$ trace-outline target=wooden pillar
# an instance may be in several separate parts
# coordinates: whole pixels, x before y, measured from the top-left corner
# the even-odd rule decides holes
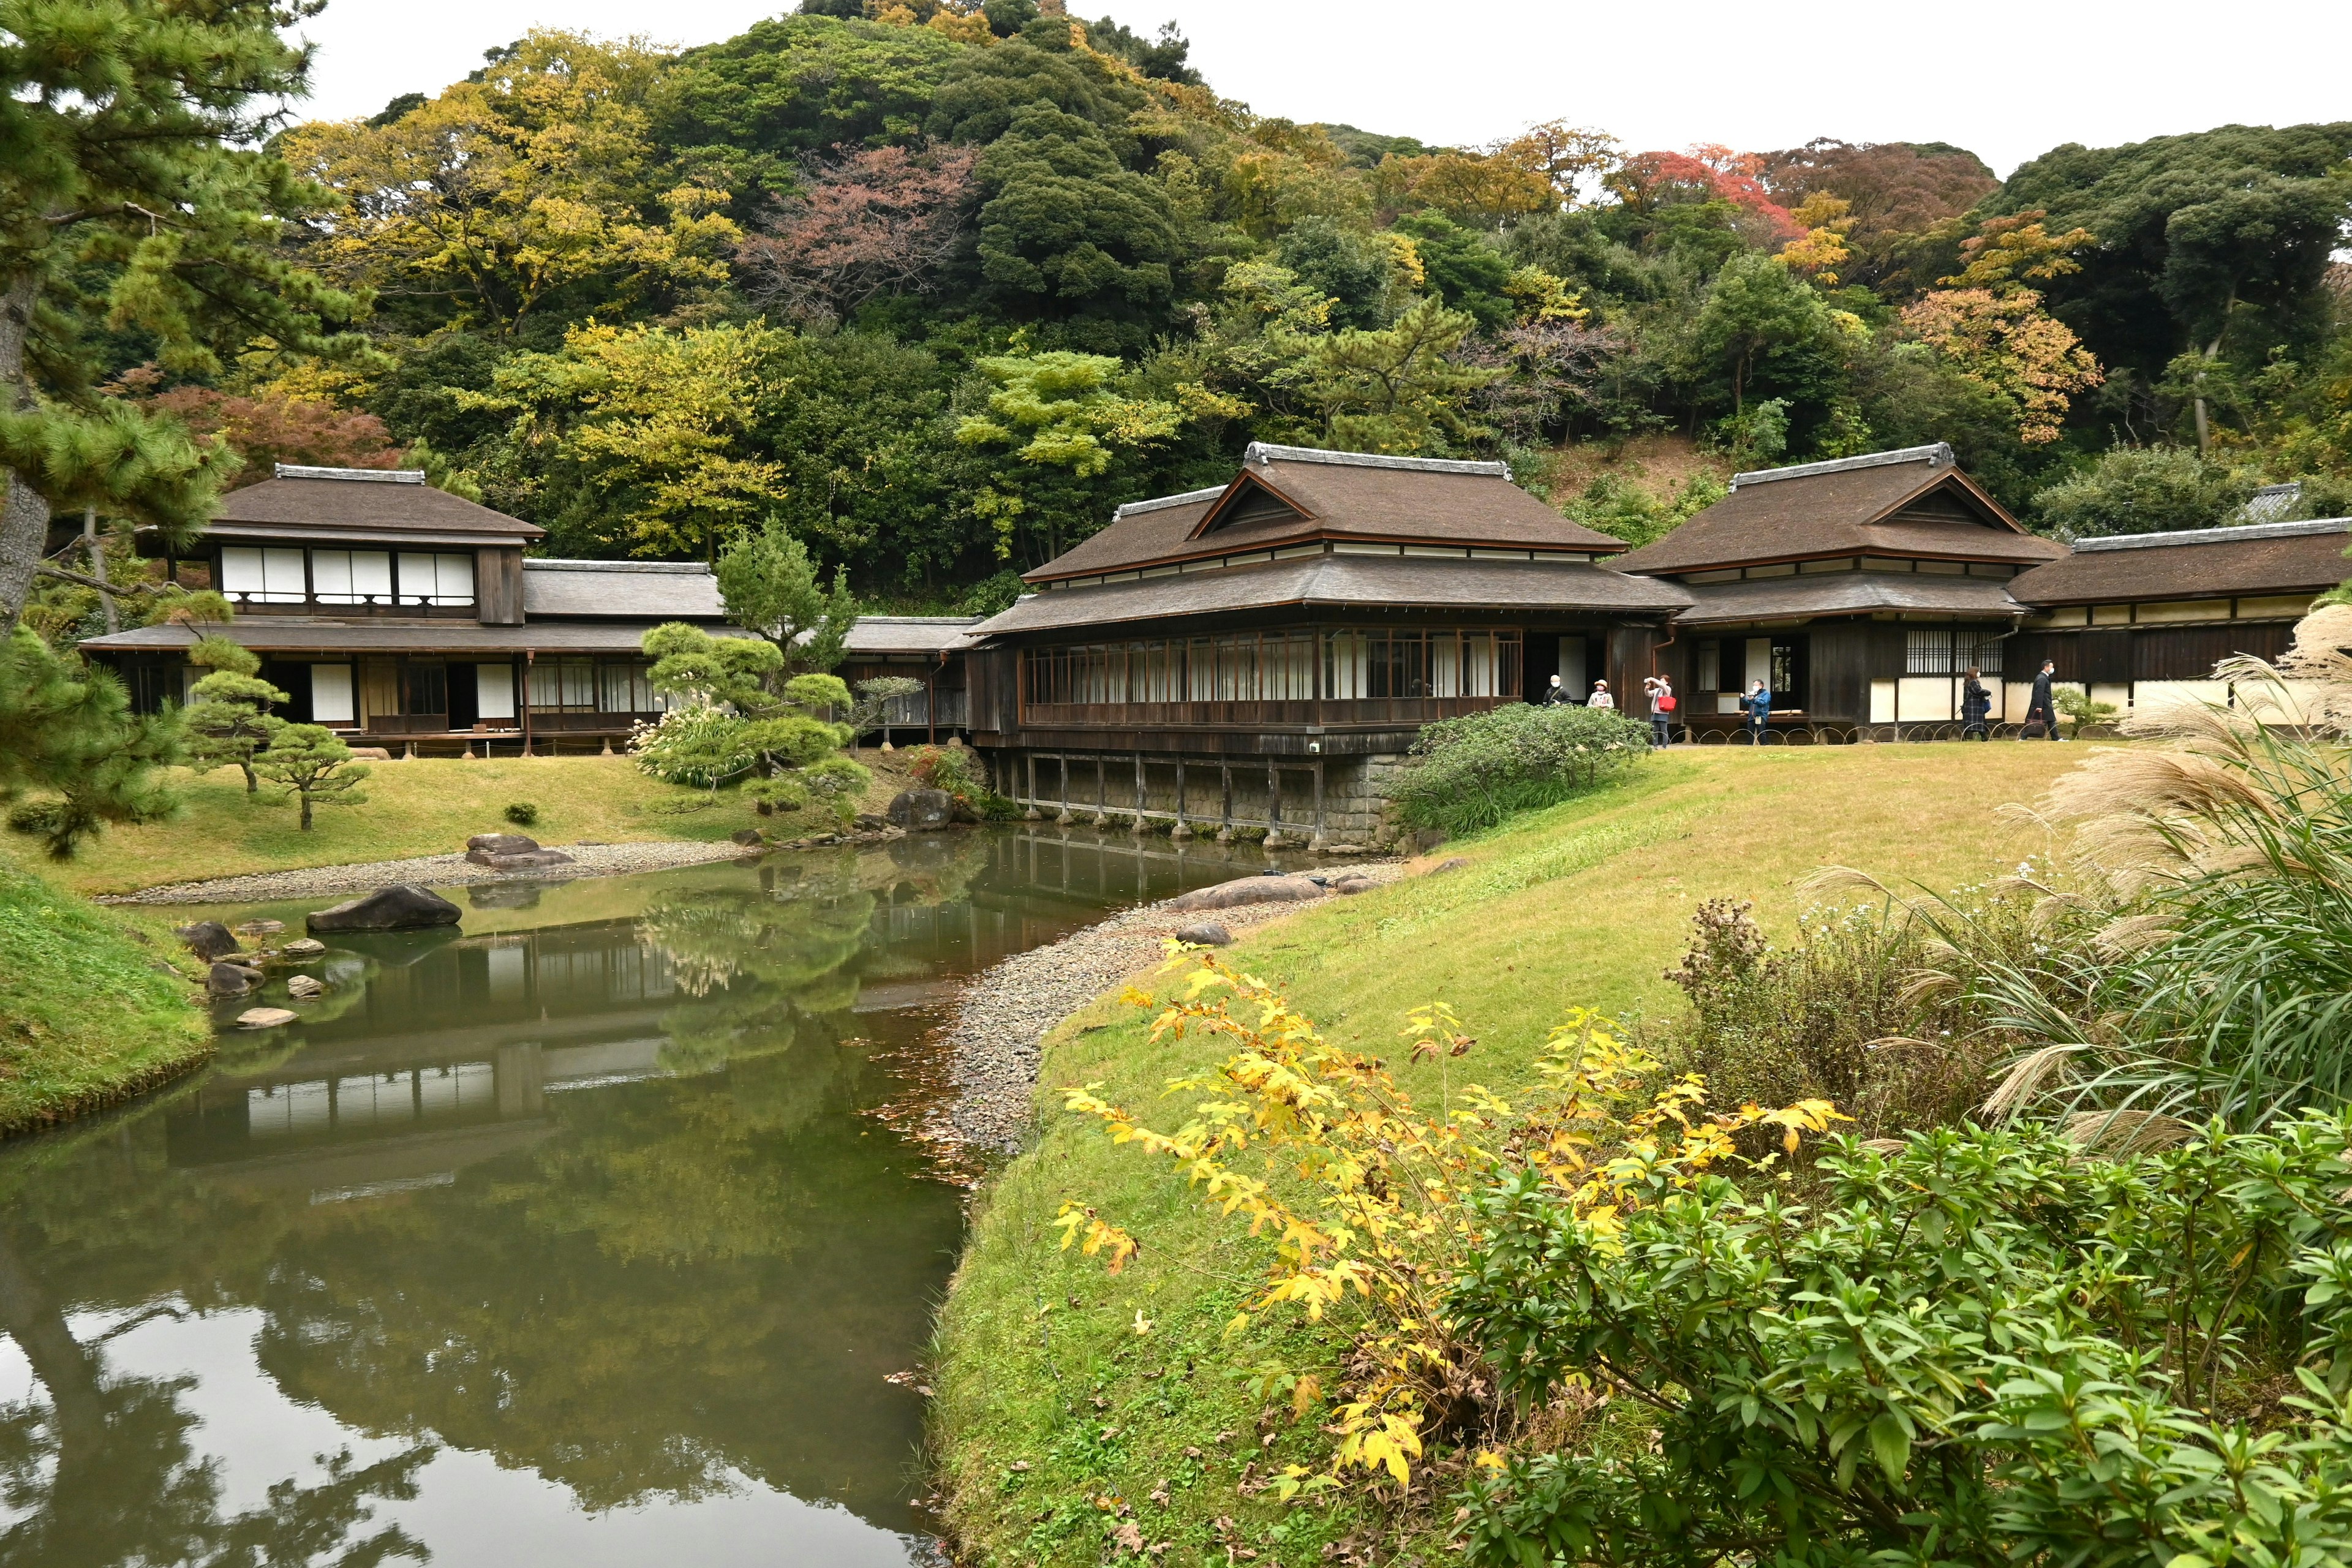
[[[1186,791],[1186,766],[1184,757],[1180,752],[1175,759],[1175,819],[1171,832],[1171,840],[1180,842],[1194,836],[1186,820],[1187,797]]]
[[[1313,763],[1311,770],[1313,798],[1312,837],[1309,843],[1310,851],[1317,853],[1322,853],[1328,847],[1324,818],[1325,764],[1319,758]]]
[[[1220,765],[1222,803],[1220,829],[1216,836],[1216,842],[1230,844],[1233,838],[1233,789],[1231,763],[1221,759]]]
[[[1037,784],[1036,754],[1031,752],[1025,755],[1027,783],[1025,820],[1034,822],[1042,820],[1042,814],[1036,809]]]
[[[1061,805],[1056,820],[1057,826],[1069,826],[1074,821],[1069,807],[1069,784],[1070,760],[1067,753],[1060,753],[1056,759],[1060,779]]]
[[[1097,775],[1097,803],[1093,826],[1098,829],[1108,827],[1107,795],[1107,759],[1098,752],[1094,760]]]
[[[1268,830],[1264,845],[1269,850],[1286,847],[1288,842],[1282,832],[1282,820],[1279,765],[1276,761],[1269,759],[1266,767],[1269,797],[1268,809]]]
[[[1146,764],[1143,752],[1139,751],[1135,753],[1135,814],[1130,831],[1139,835],[1149,831],[1144,813],[1146,803]]]
[[[531,668],[535,661],[535,650],[527,650],[519,685],[522,735],[521,757],[529,757],[533,754],[532,744],[533,730],[530,691]],[[364,722],[364,700],[362,700],[362,712]]]

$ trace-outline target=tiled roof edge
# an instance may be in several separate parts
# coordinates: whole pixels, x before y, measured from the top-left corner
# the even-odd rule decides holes
[[[645,562],[526,557],[522,563],[525,571],[638,573],[684,574],[705,576],[712,575],[710,568],[702,563]]]
[[[1924,461],[1931,467],[1955,467],[1956,459],[1948,443],[1938,443],[1783,468],[1734,473],[1730,486],[1733,490],[1746,485]]]
[[[2189,531],[2088,538],[2073,542],[2073,550],[2081,552],[2220,542],[2249,539],[2269,539],[2334,533],[2352,532],[2352,517],[2270,523],[2246,524]]]
[[[1219,486],[1178,494],[1122,504],[1115,509],[1114,521],[1128,515],[1213,500],[1223,494],[1226,487]]]
[[[1243,461],[1245,466],[1271,462],[1307,462],[1358,467],[1509,478],[1508,465],[1502,462],[1423,458],[1280,446],[1252,442],[1245,450]]]
[[[282,479],[314,479],[401,483],[422,485],[426,482],[426,475],[419,470],[402,469],[385,470],[306,466],[279,463],[275,466],[275,478]]]

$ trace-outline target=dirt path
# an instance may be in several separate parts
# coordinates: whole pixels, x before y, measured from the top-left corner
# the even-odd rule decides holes
[[[150,888],[131,894],[100,896],[93,901],[103,904],[179,904],[252,902],[368,892],[397,882],[447,887],[511,881],[562,879],[653,871],[736,858],[746,852],[734,843],[656,842],[550,846],[573,857],[575,864],[521,871],[499,871],[470,863],[463,853],[244,875]]]

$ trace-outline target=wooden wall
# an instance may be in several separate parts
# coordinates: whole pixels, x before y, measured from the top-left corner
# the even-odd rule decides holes
[[[488,548],[477,551],[476,594],[478,622],[485,625],[518,626],[524,624],[522,552],[520,548]]]

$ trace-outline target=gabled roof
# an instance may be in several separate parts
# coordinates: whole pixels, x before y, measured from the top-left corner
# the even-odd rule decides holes
[[[1294,606],[1372,611],[1399,608],[1571,614],[1586,610],[1663,616],[1691,604],[1691,593],[1671,583],[1628,576],[1599,564],[1557,562],[1318,554],[1290,560],[1030,595],[971,631],[974,641],[1004,634],[1111,626],[1192,616]]]
[[[969,646],[968,632],[983,619],[978,616],[859,616],[845,638],[844,652],[850,657],[944,653]]]
[[[1939,445],[1737,475],[1730,496],[1694,516],[1664,538],[1618,558],[1612,564],[1628,573],[1678,573],[1852,554],[2032,563],[2063,555],[2063,545],[2030,534],[1992,498],[1954,465],[1949,447]]]
[[[725,616],[714,574],[705,564],[629,561],[525,559],[522,583],[524,611],[528,618],[624,618],[666,620],[718,620]]]
[[[2007,584],[2011,595],[2021,602],[2042,606],[2135,600],[2309,594],[2316,595],[2352,576],[2346,548],[2352,520],[2333,519],[2082,540],[2068,556],[2021,574]]]
[[[1570,521],[1513,483],[1505,464],[1401,458],[1254,444],[1245,451],[1243,468],[1226,486],[1121,506],[1108,528],[1026,576],[1033,583],[1080,577],[1327,539],[1500,548],[1570,553],[1614,553],[1623,542]]]
[[[545,537],[545,530],[425,484],[424,475],[413,470],[333,469],[278,465],[274,478],[226,494],[206,533],[221,539],[291,539],[354,545],[371,538],[391,545],[453,543],[523,545]]]

